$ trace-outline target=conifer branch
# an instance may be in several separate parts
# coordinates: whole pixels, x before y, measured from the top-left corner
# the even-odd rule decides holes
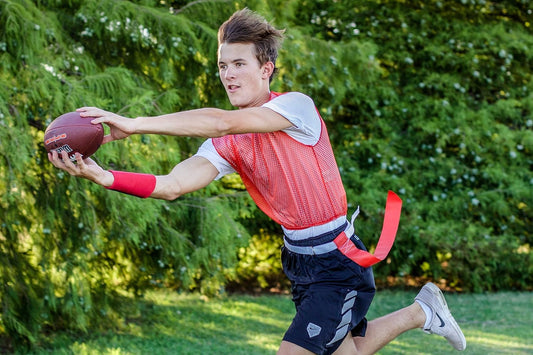
[[[190,7],[194,6],[201,3],[216,3],[214,2],[228,3],[232,1],[230,0],[196,0],[194,1],[189,3],[182,7],[178,9],[174,9],[172,13],[176,15],[184,11]]]

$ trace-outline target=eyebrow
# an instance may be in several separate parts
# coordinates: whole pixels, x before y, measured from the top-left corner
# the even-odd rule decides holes
[[[243,58],[238,58],[233,60],[232,59],[231,63],[240,62],[244,62],[247,60]],[[226,62],[221,60],[219,60],[218,63],[221,64],[226,64]]]

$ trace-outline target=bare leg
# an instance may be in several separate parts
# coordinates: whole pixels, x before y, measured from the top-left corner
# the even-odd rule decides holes
[[[409,330],[413,329],[426,327],[425,332],[432,334],[436,334],[442,336],[457,350],[463,351],[466,347],[466,340],[460,328],[449,310],[446,302],[442,293],[438,287],[431,283],[427,283],[421,290],[415,299],[414,303],[407,307],[369,322],[367,328],[365,337],[353,337],[353,343],[358,350],[351,354],[373,354],[379,350],[401,334]],[[431,309],[431,315],[428,314],[427,325],[426,322],[426,314],[418,302],[422,302]],[[338,352],[338,354],[350,354],[350,352]]]
[[[279,349],[277,353],[277,355],[313,355],[313,353],[295,344],[286,341],[282,341],[282,342]]]
[[[415,302],[411,305],[389,314],[368,322],[366,333],[365,337],[354,337],[353,340],[357,349],[357,354],[373,354],[393,340],[401,334],[409,330],[423,327],[426,319],[425,314],[419,304]]]

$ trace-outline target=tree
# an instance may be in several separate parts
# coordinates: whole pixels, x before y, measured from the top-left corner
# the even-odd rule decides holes
[[[0,293],[3,305],[2,323],[7,333],[20,342],[33,342],[37,331],[43,326],[88,329],[106,315],[111,319],[126,292],[140,296],[147,287],[171,286],[214,293],[224,280],[222,270],[235,262],[237,248],[246,242],[246,232],[235,220],[244,204],[223,196],[214,197],[224,191],[223,184],[215,185],[174,203],[138,200],[132,197],[107,191],[59,172],[48,163],[42,142],[45,127],[58,115],[86,105],[97,105],[129,115],[154,114],[204,105],[222,105],[222,90],[206,78],[216,69],[216,24],[234,11],[225,4],[211,4],[211,9],[220,8],[218,16],[198,22],[206,5],[188,6],[178,14],[144,3],[121,1],[39,1],[1,1],[0,5],[1,111],[0,137],[1,141],[0,185],[3,220],[0,229],[0,276],[3,287]],[[180,160],[195,153],[199,140],[143,136],[120,144],[104,146],[95,155],[104,165],[125,170],[138,170],[164,173]]]

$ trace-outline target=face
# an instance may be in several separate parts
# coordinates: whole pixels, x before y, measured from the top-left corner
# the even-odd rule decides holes
[[[255,55],[254,44],[232,43],[233,44],[224,43],[220,45],[218,52],[218,63],[220,78],[232,105],[236,107],[241,108],[260,106],[268,101],[269,93],[269,78],[274,66],[270,61],[261,66]]]

